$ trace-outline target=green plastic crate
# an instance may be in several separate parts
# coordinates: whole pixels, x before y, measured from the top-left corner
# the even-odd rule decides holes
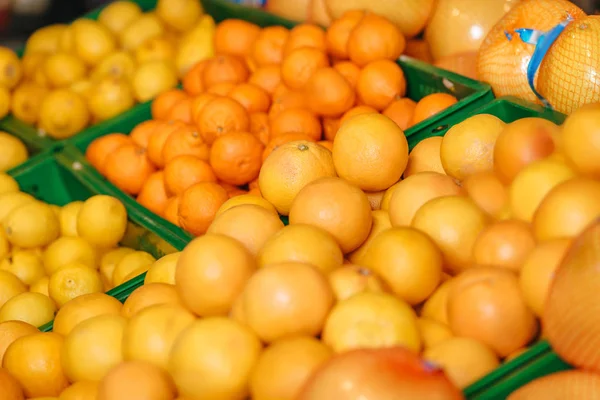
[[[41,200],[51,204],[62,206],[72,201],[83,200],[97,194],[105,194],[102,183],[98,183],[94,177],[89,175],[86,169],[61,153],[53,154],[49,152],[34,157],[27,162],[9,172],[18,182],[22,191],[26,192]],[[187,243],[187,239],[176,236],[156,223],[144,213],[140,214],[137,209],[132,209],[130,204],[125,204],[129,218],[129,224],[124,238],[121,245],[148,252],[158,259],[167,254],[183,249]],[[124,300],[135,288],[141,286],[144,278],[139,276],[109,291],[108,294],[120,300]],[[42,331],[48,331],[52,329],[52,322],[42,327]]]

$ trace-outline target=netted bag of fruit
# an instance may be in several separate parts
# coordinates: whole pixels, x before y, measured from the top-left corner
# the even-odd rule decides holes
[[[477,65],[479,79],[490,84],[496,96],[513,95],[532,102],[541,103],[539,98],[529,86],[527,75],[528,66],[535,50],[536,46],[523,40],[517,31],[525,29],[529,29],[540,32],[546,32],[551,30],[569,17],[576,21],[586,16],[582,10],[569,1],[565,0],[522,0],[509,11],[491,30],[480,47]],[[536,88],[540,73],[538,73],[534,82]]]

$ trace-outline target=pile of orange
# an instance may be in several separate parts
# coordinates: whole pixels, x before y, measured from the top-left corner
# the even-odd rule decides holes
[[[385,17],[353,10],[332,23],[327,30],[312,24],[301,24],[290,30],[280,26],[262,28],[241,20],[226,20],[218,25],[214,41],[216,56],[195,65],[183,78],[183,90],[171,90],[158,96],[152,104],[152,120],[141,123],[129,134],[112,134],[99,138],[88,147],[86,154],[89,161],[116,186],[136,198],[143,206],[196,235],[206,231],[217,210],[228,198],[242,194],[261,194],[257,180],[262,166],[274,149],[292,141],[305,140],[331,150],[339,125],[354,115],[365,113],[380,113],[390,118],[404,130],[455,103],[457,98],[443,93],[429,95],[417,102],[405,97],[407,85],[402,69],[395,61],[404,51],[406,41],[399,29]]]

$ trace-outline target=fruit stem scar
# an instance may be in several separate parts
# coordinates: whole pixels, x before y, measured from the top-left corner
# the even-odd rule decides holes
[[[302,151],[308,150],[310,148],[305,144],[299,144],[298,147],[299,150]]]

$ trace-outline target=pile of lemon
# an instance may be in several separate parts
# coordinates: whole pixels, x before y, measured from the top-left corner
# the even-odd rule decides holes
[[[145,270],[156,260],[148,253],[118,246],[126,231],[128,222],[126,209],[118,199],[102,195],[93,196],[85,201],[74,201],[62,207],[46,204],[19,190],[19,186],[13,178],[5,174],[0,174],[0,295],[0,321],[21,320],[35,326],[41,326],[53,320],[55,311],[71,300],[85,294],[104,292],[132,278]]]
[[[69,138],[89,125],[112,118],[134,106],[136,102],[144,102],[177,85],[178,80],[196,63],[213,55],[214,19],[205,14],[199,0],[158,0],[156,9],[145,13],[136,3],[128,1],[115,1],[101,11],[97,20],[81,18],[69,25],[57,24],[44,27],[33,33],[27,42],[21,60],[12,49],[0,47],[0,118],[12,112],[16,118],[29,124],[37,124],[41,132],[55,139]]]

